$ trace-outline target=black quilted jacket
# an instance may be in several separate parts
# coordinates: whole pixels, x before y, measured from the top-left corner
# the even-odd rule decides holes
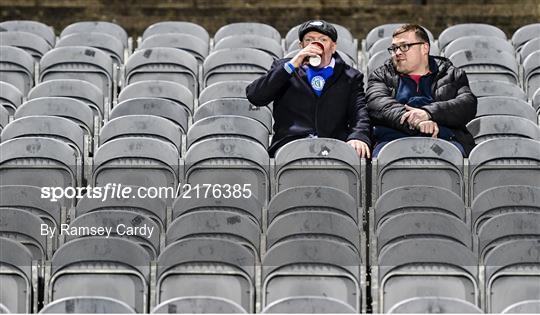
[[[370,145],[370,128],[363,86],[363,75],[357,70],[345,64],[338,54],[333,54],[336,61],[333,74],[326,83],[321,96],[317,97],[307,82],[306,73],[302,68],[296,70],[291,76],[282,66],[290,59],[283,59],[275,61],[268,73],[251,83],[246,89],[247,99],[256,106],[265,106],[273,101],[274,135],[269,152],[271,157],[278,148],[293,140],[306,137],[310,134],[315,134],[319,137],[333,138],[345,141],[353,139],[361,140]]]
[[[470,90],[468,79],[464,71],[453,66],[449,60],[443,57],[429,56],[434,59],[438,67],[438,71],[435,75],[431,89],[434,102],[421,107],[431,115],[433,121],[449,128],[455,133],[456,139],[464,148],[467,156],[475,145],[473,137],[467,129],[466,124],[475,118],[477,107],[477,99]],[[384,125],[398,130],[408,134],[415,135],[416,131],[410,130],[406,124],[400,124],[400,118],[406,112],[403,105],[397,102],[395,98],[399,82],[399,75],[396,71],[390,58],[385,64],[372,72],[369,77],[367,91],[368,111],[373,125]]]

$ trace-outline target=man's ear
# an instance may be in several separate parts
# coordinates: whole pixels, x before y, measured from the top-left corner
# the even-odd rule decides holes
[[[335,53],[337,49],[337,45],[336,42],[332,42],[331,48],[332,52],[333,55]]]
[[[430,49],[430,45],[428,44],[423,44],[422,47],[423,53],[429,55]]]

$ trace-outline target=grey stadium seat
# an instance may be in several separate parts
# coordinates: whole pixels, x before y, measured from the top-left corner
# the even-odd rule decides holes
[[[522,46],[530,40],[536,37],[538,37],[538,35],[540,31],[540,23],[533,23],[535,24],[531,24],[525,25],[521,27],[513,33],[511,41],[518,52]]]
[[[136,136],[121,138],[111,140],[98,147],[94,155],[94,159],[92,179],[92,186],[103,186],[109,183],[120,183],[126,185],[130,185],[148,187],[177,187],[180,181],[179,176],[180,172],[179,155],[177,148],[168,142],[159,139]]]
[[[340,189],[352,196],[360,208],[365,206],[365,161],[359,158],[351,146],[340,140],[325,138],[313,138],[296,140],[286,144],[277,151],[275,157],[275,189],[276,193],[288,188],[302,186],[310,186],[314,184]]]
[[[330,238],[311,238],[289,239],[278,243],[270,248],[263,257],[262,266],[262,308],[266,307],[272,303],[288,297],[301,296],[313,296],[334,298],[352,307],[356,312],[360,312],[365,306],[365,285],[364,280],[365,266],[354,247],[345,245],[346,243]]]
[[[234,187],[243,194],[240,199],[255,199],[261,204],[266,204],[270,194],[270,161],[268,154],[263,146],[253,141],[239,138],[214,137],[216,138],[205,139],[192,144],[187,151],[185,157],[185,183],[189,183],[193,186],[197,184],[219,184],[223,187],[227,185],[231,186],[234,192]]]
[[[264,74],[270,69],[274,59],[268,54],[258,50],[250,48],[235,48],[233,49],[222,49],[211,53],[205,60],[203,64],[203,72],[202,85],[205,87],[213,83],[224,81],[237,80],[243,80],[252,81]]]
[[[260,240],[262,231],[258,223],[247,215],[241,214],[228,210],[199,210],[190,212],[177,217],[167,228],[166,239],[166,246],[180,240],[189,239],[203,239],[206,237],[210,237],[218,239],[224,239],[233,241],[249,249],[253,257],[259,257],[260,249]]]
[[[195,36],[188,34],[168,33],[163,34],[156,34],[146,38],[140,45],[138,49],[146,49],[163,47],[167,47],[185,51],[189,53],[199,61],[200,65],[208,57],[209,49],[209,43]]]
[[[410,137],[392,141],[383,147],[377,158],[372,160],[373,182],[373,202],[385,192],[393,188],[409,186],[412,184],[434,186],[449,189],[464,199],[465,185],[463,181],[464,164],[461,152],[452,144],[444,140],[424,137]]]
[[[167,99],[146,97],[139,97],[125,100],[116,105],[111,112],[110,119],[131,115],[152,115],[165,118],[173,122],[185,132],[188,127],[189,111],[183,106],[179,106],[178,103]]]
[[[252,82],[243,80],[243,81],[234,80],[236,81],[227,81],[217,82],[207,86],[201,91],[199,98],[199,104],[201,105],[207,102],[213,100],[234,98],[232,99],[246,99],[246,87]]]
[[[520,56],[520,62],[523,63],[523,62],[526,58],[528,56],[536,51],[540,51],[540,36],[530,40],[525,44],[522,47],[519,53],[518,52],[518,56]]]
[[[46,305],[40,312],[40,314],[71,314],[82,313],[105,314],[130,314],[135,312],[131,307],[124,302],[116,299],[106,297],[96,296],[88,297],[90,296],[79,296],[75,297],[71,297],[59,299]]]
[[[483,263],[486,256],[494,249],[510,240],[518,239],[523,240],[529,240],[540,241],[540,212],[536,211],[526,211],[520,212],[512,211],[514,212],[498,214],[486,220],[479,228],[477,241],[475,249],[478,253],[480,262]],[[538,264],[540,268],[540,260]]]
[[[470,81],[481,80],[495,80],[506,81],[515,84],[519,84],[518,71],[519,73],[517,62],[514,55],[504,51],[483,50],[479,50],[475,48],[466,49],[457,51],[448,57],[455,66],[464,70],[467,74],[467,76]]]
[[[85,21],[81,22],[77,22],[69,25],[63,29],[60,35],[60,38],[75,33],[84,33],[95,32],[108,34],[113,36],[120,40],[123,44],[126,49],[129,48],[128,41],[128,35],[124,29],[120,26],[114,23],[107,22],[103,21]]]
[[[266,244],[267,251],[271,251],[273,247],[277,247],[290,243],[287,241],[302,242],[308,242],[319,239],[335,242],[334,246],[347,247],[354,251],[361,261],[365,261],[363,253],[363,247],[360,242],[361,236],[357,223],[348,216],[323,210],[309,209],[311,210],[296,210],[277,216],[269,225],[266,234]],[[296,295],[301,295],[301,290],[298,290]],[[350,304],[355,305],[355,303]]]
[[[432,212],[426,209],[422,209],[425,211],[417,211],[391,215],[379,224],[375,233],[377,241],[377,247],[373,249],[378,253],[384,250],[384,248],[404,239],[418,239],[433,238],[450,240],[472,249],[472,237],[469,225],[454,216],[447,214]]]
[[[454,217],[464,222],[469,222],[463,200],[455,193],[443,188],[432,186],[410,186],[394,188],[381,195],[376,202],[373,209],[372,214],[370,231],[376,231],[379,227],[386,219],[395,215],[400,215],[415,212],[424,212],[446,214]]]
[[[197,296],[193,297],[183,297],[167,300],[156,306],[151,313],[160,314],[158,313],[175,314],[181,313],[202,314],[215,313],[219,314],[248,313],[240,305],[228,299],[210,296]]]
[[[211,296],[229,300],[241,306],[245,312],[253,313],[255,309],[255,265],[257,260],[247,248],[232,240],[207,236],[208,237],[193,238],[180,240],[168,245],[159,256],[157,263],[156,303],[161,303],[174,298],[183,297]]]
[[[444,50],[447,45],[451,42],[459,38],[467,36],[473,36],[477,35],[498,37],[502,39],[506,40],[506,36],[504,32],[498,28],[492,25],[476,23],[467,23],[463,24],[459,24],[451,26],[445,29],[438,37],[440,49]]]
[[[7,109],[3,106],[0,106],[0,134],[3,129],[8,123],[9,117],[9,113]]]
[[[540,87],[534,94],[532,98],[532,104],[538,114],[540,114]]]
[[[17,89],[14,85],[1,81],[0,82],[0,89],[2,92],[0,95],[0,105],[8,111],[9,115],[13,115],[18,107],[22,104],[23,100],[23,96],[22,92]]]
[[[93,138],[96,131],[97,124],[94,121],[94,115],[91,108],[86,104],[83,101],[67,97],[51,96],[49,97],[41,97],[32,99],[27,101],[20,106],[15,113],[14,118],[16,119],[29,116],[55,116],[67,118],[75,122],[84,130],[90,141],[90,149],[93,145]]]
[[[194,123],[202,119],[214,116],[236,115],[251,118],[257,121],[266,127],[268,133],[272,133],[272,111],[267,107],[257,107],[249,103],[248,99],[233,98],[229,99],[217,99],[208,101],[198,106],[193,117]]]
[[[476,117],[480,117],[496,115],[505,115],[525,118],[536,123],[537,117],[535,110],[529,103],[514,97],[506,96],[488,96],[479,98],[478,101]]]
[[[59,232],[59,228],[62,221],[62,217],[66,218],[66,212],[62,213],[62,202],[52,202],[45,198],[41,198],[41,188],[33,186],[13,185],[7,185],[3,182],[0,188],[0,213],[4,209],[17,209],[25,211],[38,216],[49,228],[55,231],[52,236],[49,233],[52,249],[57,249],[57,240]]]
[[[106,97],[111,101],[113,100],[113,95],[116,91],[116,82],[114,81],[113,64],[111,58],[101,50],[90,47],[78,46],[72,47],[61,47],[53,49],[43,56],[40,62],[40,82],[57,79],[78,79],[86,81],[93,84],[99,88]]]
[[[469,83],[471,90],[475,96],[479,98],[489,96],[508,96],[517,98],[521,100],[527,101],[527,97],[525,93],[518,85],[503,81],[495,80],[474,80]]]
[[[373,45],[380,39],[388,37],[392,37],[393,32],[399,27],[405,23],[392,23],[390,24],[385,24],[377,26],[369,31],[366,37],[366,50],[369,51]],[[434,38],[432,34],[429,30],[425,29],[431,42],[434,42]]]
[[[136,82],[148,80],[161,80],[179,83],[187,87],[194,96],[198,95],[199,90],[198,81],[198,65],[197,61],[193,56],[186,52],[178,49],[165,47],[155,47],[157,48],[140,49],[130,56],[125,65],[125,81],[126,85]]]
[[[77,160],[89,155],[88,154],[88,147],[85,142],[83,129],[76,123],[66,118],[55,116],[28,116],[13,120],[4,128],[1,134],[2,141],[18,138],[36,137],[47,137],[60,140],[66,143],[76,151]]]
[[[34,260],[42,262],[51,257],[52,253],[52,237],[41,232],[41,225],[46,223],[36,215],[24,210],[13,208],[5,208],[3,207],[0,212],[0,231],[1,237],[11,239],[25,246],[30,252]]]
[[[211,190],[208,194],[207,198],[186,198],[189,196],[183,195],[177,197],[172,206],[172,218],[173,220],[180,216],[199,211],[212,212],[216,212],[223,211],[229,213],[235,213],[244,216],[248,216],[262,228],[262,209],[263,205],[253,198],[249,199],[235,198],[225,198],[217,193],[215,197]]]
[[[278,216],[293,211],[301,211],[308,212],[312,210],[325,211],[332,213],[336,213],[350,217],[353,221],[358,223],[362,219],[359,215],[355,201],[351,196],[342,190],[330,187],[320,186],[301,186],[286,189],[276,194],[270,201],[267,208],[267,218],[266,222],[270,223]]]
[[[540,197],[540,187],[536,186],[516,185],[507,185],[490,188],[481,193],[472,201],[471,208],[471,212],[472,230],[474,234],[478,234],[479,229],[484,222],[494,216],[506,213],[540,212],[540,207],[537,202]]]
[[[504,51],[510,54],[514,55],[514,48],[511,43],[504,39],[498,37],[478,35],[471,36],[467,36],[458,38],[454,40],[447,45],[444,50],[444,56],[449,57],[454,53],[461,50],[484,51],[487,53],[490,51],[498,51],[496,52]]]
[[[77,165],[82,168],[83,174],[77,175],[86,178],[86,172],[90,164],[89,156],[92,151],[88,143],[85,138],[84,130],[75,122],[66,118],[55,116],[28,116],[12,120],[3,130],[0,137],[3,141],[18,138],[25,138],[42,137],[56,139],[68,144],[74,151]]]
[[[40,22],[27,20],[12,20],[8,21],[0,22],[0,30],[5,31],[19,31],[31,33],[37,35],[46,40],[48,44],[52,47],[56,46],[55,45],[56,36],[52,27],[47,25]]]
[[[102,227],[105,229],[110,229],[110,236],[112,237],[128,239],[138,244],[146,250],[152,259],[156,259],[159,253],[161,246],[161,234],[163,230],[161,226],[150,218],[142,213],[138,213],[132,210],[123,210],[118,203],[119,208],[107,210],[103,209],[86,213],[78,216],[70,222],[69,227],[79,229],[97,227]],[[86,237],[86,235],[64,235],[64,242],[68,242],[77,238]],[[137,228],[137,232],[133,235],[127,234],[132,232]]]
[[[199,38],[205,42],[209,42],[210,37],[207,31],[201,26],[197,24],[189,22],[183,21],[166,21],[155,23],[146,28],[142,36],[143,41],[147,38],[153,35],[159,34],[172,33],[180,33],[189,34],[195,36]]]
[[[12,46],[17,47],[24,50],[32,56],[37,63],[51,48],[51,47],[46,40],[34,34],[20,31],[9,31],[7,32],[0,32],[0,41],[1,45]]]
[[[45,304],[66,297],[75,297],[83,295],[90,296],[102,296],[120,300],[138,312],[147,312],[148,306],[151,256],[140,246],[129,240],[121,238],[108,238],[96,236],[75,239],[62,245],[55,253],[50,263],[50,271],[46,274],[45,291]]]
[[[529,98],[532,98],[534,92],[540,88],[540,51],[536,51],[528,56],[523,63],[523,71],[524,73],[523,84]]]
[[[105,101],[104,93],[96,86],[86,81],[73,79],[60,79],[43,82],[35,86],[28,94],[28,100],[31,100],[44,97],[67,97],[76,99],[81,101],[88,105],[92,109],[94,116],[99,117],[98,122],[101,122],[109,105]]]
[[[378,304],[378,312],[388,312],[393,306],[402,301],[414,297],[422,297],[435,296],[461,299],[479,306],[480,292],[478,286],[478,275],[477,258],[473,251],[462,244],[446,239],[418,239],[402,240],[385,247],[379,255],[376,265],[376,273],[371,277],[377,281],[373,286],[372,291]]]
[[[120,93],[118,97],[118,102],[120,103],[129,99],[140,98],[159,98],[172,101],[176,103],[178,107],[183,108],[187,111],[190,116],[192,115],[194,106],[194,97],[189,89],[178,83],[169,81],[155,80],[150,80],[146,81],[142,81],[133,83],[125,87]]]
[[[214,42],[215,44],[224,38],[230,36],[247,34],[248,35],[254,35],[271,38],[272,39],[279,43],[281,42],[281,36],[279,32],[273,27],[267,24],[259,23],[244,22],[242,23],[233,23],[222,26],[214,35]]]
[[[187,134],[187,149],[194,143],[201,140],[216,137],[226,137],[243,138],[258,143],[267,149],[269,144],[269,134],[267,129],[257,121],[247,117],[229,115],[227,116],[213,116],[199,120],[191,126]]]
[[[370,51],[372,47],[375,43],[381,39],[389,37],[391,38],[394,31],[399,27],[405,23],[391,23],[389,24],[385,24],[377,26],[369,31],[366,37],[366,51]]]
[[[2,184],[25,185],[29,185],[41,187],[73,187],[81,183],[81,177],[82,167],[77,162],[76,154],[75,150],[66,143],[56,139],[41,137],[34,137],[30,138],[18,138],[9,140],[1,143],[0,148],[2,152],[0,159],[0,173],[3,177]]]
[[[346,313],[356,313],[355,309],[343,302],[333,298],[314,296],[299,296],[297,297],[289,297],[278,300],[265,307],[265,309],[261,312],[267,314],[276,313],[280,314],[289,313],[307,313],[311,314]]]
[[[540,150],[538,150],[540,142],[534,140],[522,138],[502,138],[487,140],[476,146],[472,151],[469,157],[469,200],[473,200],[482,192],[490,188],[507,185],[521,185],[538,186],[538,179],[540,175]]]
[[[115,118],[110,120],[101,128],[99,138],[99,145],[102,145],[107,142],[114,139],[129,137],[143,137],[156,138],[168,142],[176,147],[179,155],[181,155],[182,149],[182,135],[186,132],[173,122],[165,118],[151,115],[128,115]]]
[[[0,81],[12,84],[24,95],[27,95],[29,91],[34,85],[34,60],[31,55],[30,55],[20,48],[8,46],[0,46]]]
[[[9,312],[18,313],[26,313],[37,312],[38,302],[38,286],[37,288],[38,269],[32,260],[32,254],[24,245],[14,240],[0,237],[0,247],[2,255],[0,255],[0,264],[2,268],[0,271],[0,278],[2,281],[2,286],[0,286],[0,302]]]
[[[122,65],[124,62],[124,50],[125,48],[122,42],[118,39],[110,34],[94,32],[88,33],[75,33],[63,36],[57,43],[55,47],[83,46],[87,46],[99,49],[108,54],[118,66]]]
[[[131,198],[124,198],[105,191],[106,187],[101,190],[103,195],[101,199],[96,198],[84,197],[78,200],[77,206],[69,210],[71,218],[78,218],[90,213],[99,213],[106,217],[125,219],[134,216],[142,217],[132,222],[131,225],[142,224],[149,218],[152,221],[159,227],[160,231],[154,232],[158,235],[164,232],[167,221],[167,206],[164,200],[157,198],[142,198],[145,196],[139,196],[135,193],[131,193]],[[153,245],[156,253],[160,247],[155,247],[154,238],[149,238],[150,245]],[[130,186],[134,192],[140,187],[138,186]],[[113,215],[113,211],[120,211],[118,215]],[[146,250],[149,246],[143,246]],[[105,196],[106,192],[110,195]],[[124,184],[122,187],[126,187]]]
[[[528,314],[540,313],[540,299],[535,299],[537,300],[528,300],[516,303],[509,306],[504,310],[500,313],[507,314],[515,314],[519,313],[523,314],[530,313]]]
[[[370,57],[368,62],[367,65],[367,71],[368,75],[375,70],[383,65],[387,60],[391,58],[391,55],[385,50],[383,50],[376,53]]]
[[[485,311],[489,313],[494,313],[501,312],[510,306],[516,303],[533,299],[538,300],[540,296],[540,290],[538,285],[540,270],[540,265],[537,254],[540,250],[540,245],[537,239],[511,239],[506,241],[494,248],[486,255],[484,264],[485,266]]]
[[[372,56],[378,52],[383,51],[387,51],[387,50],[391,45],[392,41],[392,37],[385,37],[376,41],[371,47],[368,52],[368,57]],[[440,51],[437,44],[433,41],[430,41],[430,55],[440,56]]]
[[[279,59],[283,57],[283,53],[281,45],[279,42],[267,37],[263,37],[256,35],[236,35],[228,36],[223,38],[214,45],[213,50],[214,51],[221,49],[240,48],[251,48],[260,50],[272,55],[275,59]]]
[[[504,115],[494,115],[492,116],[488,116],[476,118],[471,121],[467,124],[467,128],[471,133],[477,144],[490,139],[506,137],[521,137],[536,140],[540,140],[540,129],[536,123],[526,118]]]
[[[387,313],[394,314],[412,313],[421,314],[438,313],[442,314],[449,313],[455,313],[482,314],[483,312],[479,307],[474,304],[468,302],[461,299],[441,297],[415,297],[400,302],[395,305]]]

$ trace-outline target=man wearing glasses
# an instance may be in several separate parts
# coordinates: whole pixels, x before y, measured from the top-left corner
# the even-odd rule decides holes
[[[406,24],[395,30],[393,34],[392,45],[388,48],[391,58],[383,65],[370,74],[367,89],[368,109],[373,125],[373,134],[376,143],[373,152],[373,157],[377,156],[381,148],[390,141],[408,136],[429,136],[450,141],[461,151],[464,156],[468,156],[475,144],[472,136],[466,128],[466,124],[476,116],[477,100],[470,90],[468,80],[465,72],[453,66],[447,58],[429,55],[430,44],[428,34],[420,25]]]
[[[345,64],[336,51],[337,32],[333,25],[321,20],[312,20],[302,24],[299,29],[300,51],[291,59],[283,59],[275,61],[268,73],[251,83],[246,89],[247,99],[256,106],[265,106],[273,101],[274,134],[269,151],[270,156],[274,155],[278,148],[293,140],[309,137],[320,137],[333,138],[345,141],[354,148],[360,157],[370,158],[370,127],[363,86],[363,75],[357,70]]]

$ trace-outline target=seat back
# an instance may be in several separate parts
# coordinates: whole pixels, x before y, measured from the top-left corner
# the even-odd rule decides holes
[[[363,199],[365,188],[365,176],[362,176],[363,168],[363,161],[361,161],[355,151],[346,143],[339,140],[323,138],[311,138],[309,139],[300,139],[288,143],[278,150],[275,156],[275,193],[279,192],[288,188],[302,186],[310,186],[314,183],[343,190],[354,198],[359,207],[363,207],[365,203]]]
[[[76,297],[69,297],[56,300],[46,305],[40,312],[40,314],[57,314],[80,313],[99,313],[104,314],[108,313],[123,314],[131,314],[136,312],[131,307],[124,302],[116,299],[105,297],[100,297],[96,296],[92,297],[84,296],[80,296]]]
[[[83,295],[108,297],[122,301],[138,312],[146,312],[148,306],[151,256],[147,251],[136,243],[124,238],[109,238],[96,236],[79,238],[66,243],[57,250],[51,259],[50,274],[46,274],[45,285],[45,299],[46,303],[66,297],[74,297]]]
[[[198,95],[199,90],[198,83],[198,64],[196,59],[187,52],[178,49],[165,47],[155,47],[157,48],[140,49],[130,56],[125,65],[125,80],[126,84],[149,80],[161,80],[179,83],[188,88],[193,95]]]
[[[23,95],[27,95],[30,90],[34,85],[34,74],[35,70],[34,65],[34,60],[30,54],[19,48],[8,46],[0,46],[0,81],[9,83],[16,87]]]
[[[183,21],[165,21],[155,23],[146,28],[142,36],[143,41],[147,38],[153,35],[159,34],[172,33],[189,34],[195,36],[199,38],[205,42],[209,42],[209,35],[207,31],[201,26],[197,24],[191,22]]]
[[[463,181],[463,169],[464,163],[462,153],[450,142],[438,139],[421,137],[410,137],[395,140],[384,146],[376,160],[372,161],[373,167],[373,201],[376,201],[378,196],[393,188],[409,186],[412,182],[416,185],[433,186],[445,188],[455,193],[464,199],[465,195],[465,185]]]
[[[213,83],[224,81],[237,80],[241,80],[252,81],[267,72],[272,64],[274,59],[266,53],[252,48],[235,48],[231,49],[222,49],[211,53],[205,60],[203,66],[203,88]]]
[[[538,141],[524,138],[502,138],[487,140],[481,143],[474,148],[469,157],[469,198],[472,202],[481,192],[493,187],[509,185],[521,185],[538,186],[538,179],[540,175],[540,152],[538,149],[540,143]]]
[[[253,141],[241,138],[233,138],[215,137],[196,142],[190,146],[185,155],[185,181],[193,188],[197,185],[212,185],[223,194],[224,198],[232,196],[247,199],[255,199],[261,204],[266,204],[270,194],[270,162],[268,154],[263,146]],[[185,192],[192,196],[196,195],[197,191]]]

